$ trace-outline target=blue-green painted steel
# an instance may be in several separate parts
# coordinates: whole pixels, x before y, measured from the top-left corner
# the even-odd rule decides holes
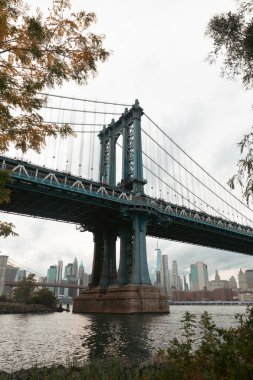
[[[124,285],[129,284],[131,276],[132,271],[133,255],[133,239],[132,228],[121,228],[120,235],[120,261],[118,275],[118,281],[119,285]]]
[[[93,262],[91,281],[90,286],[94,287],[98,286],[100,281],[103,267],[104,251],[104,241],[103,232],[98,230],[97,230],[93,232],[94,251]]]
[[[109,175],[108,184],[111,186],[115,186],[116,184],[116,143],[117,139],[113,136],[111,136],[109,142]]]
[[[103,262],[103,266],[101,276],[99,283],[102,287],[106,287],[117,283],[116,257],[116,244],[117,234],[114,232],[106,229],[104,232],[104,241]]]
[[[128,112],[127,108],[118,122],[112,121],[110,125],[102,130],[99,135],[101,143],[100,172],[100,180],[111,186],[116,186],[116,144],[119,136],[123,135],[122,158],[122,174],[121,185],[128,186],[132,193],[139,196],[144,194],[144,188],[142,157],[141,126],[141,117],[144,111],[139,105],[138,99]],[[137,285],[142,284],[151,284],[149,276],[147,264],[146,239],[147,219],[142,215],[133,215],[131,228],[119,231],[121,241],[119,275],[118,283],[122,285],[130,283]],[[106,236],[104,239],[103,268],[99,284],[104,287],[116,282],[115,274],[116,266],[115,243],[114,237],[109,236],[108,232],[103,232]],[[94,262],[98,260],[94,257]],[[95,269],[93,273],[98,273]]]
[[[134,130],[134,171],[133,175],[134,179],[133,189],[136,194],[144,194],[144,190],[143,187],[144,183],[143,179],[143,175],[142,152],[141,129],[141,118],[143,111],[143,110],[139,105],[139,103],[137,99],[133,107]]]
[[[2,157],[2,169],[13,170],[13,183],[9,185],[13,193],[17,192],[17,207],[4,204],[0,205],[3,211],[9,209],[13,212],[23,213],[19,195],[24,198],[29,193],[33,202],[37,204],[37,200],[46,197],[45,204],[52,199],[52,204],[58,203],[57,217],[61,220],[79,224],[94,234],[94,257],[91,283],[92,287],[100,286],[105,287],[117,283],[121,285],[131,284],[138,285],[151,285],[147,264],[146,235],[214,247],[253,255],[253,229],[215,217],[166,202],[148,197],[144,193],[143,165],[142,160],[141,118],[143,111],[137,100],[130,110],[126,109],[124,113],[115,123],[113,119],[110,125],[102,129],[98,136],[100,140],[100,158],[99,183],[44,168],[39,168],[34,165],[19,161],[18,167],[15,160]],[[122,151],[122,178],[119,186],[116,186],[116,141],[121,134],[123,138]],[[28,215],[58,219],[54,216],[52,208],[45,213],[25,200],[28,205]],[[120,261],[118,277],[116,271],[116,237],[120,237]],[[65,210],[65,215],[59,212],[59,208]],[[77,210],[71,213],[71,206]]]
[[[131,283],[135,285],[151,285],[148,268],[147,260],[146,243],[147,223],[147,219],[146,215],[138,214],[134,214],[132,217],[134,233],[133,238],[133,249],[134,253],[133,258],[133,268],[131,278]]]

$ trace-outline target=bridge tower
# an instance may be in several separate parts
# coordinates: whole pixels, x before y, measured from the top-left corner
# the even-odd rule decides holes
[[[84,292],[74,300],[73,312],[110,312],[127,313],[150,312],[168,312],[167,300],[160,293],[159,289],[152,286],[150,280],[147,261],[146,238],[148,219],[147,213],[140,209],[126,210],[122,209],[121,223],[108,219],[106,225],[99,224],[93,228],[94,252],[92,275],[89,291]],[[146,182],[143,178],[141,129],[141,118],[143,111],[137,99],[131,109],[125,111],[117,121],[113,120],[108,126],[103,128],[98,136],[100,140],[100,164],[99,177],[101,184],[108,185],[113,188],[121,188],[131,195],[133,200],[145,198],[144,187]],[[116,185],[116,146],[119,136],[122,136],[122,156],[121,181]],[[120,262],[118,274],[116,268],[116,242],[118,235],[120,239]]]

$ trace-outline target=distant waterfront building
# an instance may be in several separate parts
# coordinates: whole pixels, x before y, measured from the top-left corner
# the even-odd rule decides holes
[[[245,273],[241,270],[241,267],[238,275],[238,280],[239,288],[242,290],[247,290],[247,285]]]
[[[173,260],[172,263],[172,285],[171,283],[172,287],[173,287],[178,290],[180,289],[180,283],[178,273],[177,261],[175,260]]]
[[[216,270],[215,275],[215,281],[218,282],[220,281],[220,277],[218,273],[218,270]]]
[[[78,269],[78,280],[79,284],[83,285],[84,269],[84,267],[82,261],[81,262]]]
[[[60,283],[62,279],[63,266],[63,262],[62,260],[58,260],[57,270],[56,281],[56,282]]]
[[[155,285],[160,286],[161,282],[161,250],[158,248],[156,248],[155,251],[156,266],[155,267]]]
[[[75,257],[72,268],[72,276],[76,278],[77,280],[78,274],[78,262],[76,257]]]
[[[6,264],[5,281],[8,282],[14,282],[19,268],[11,265]],[[10,295],[13,288],[10,286],[5,285],[4,290],[4,294],[6,295]]]
[[[253,289],[253,270],[246,270],[245,273],[245,275],[247,286],[249,289]]]
[[[48,270],[47,273],[47,282],[50,283],[55,283],[57,278],[57,266],[55,265],[51,265]]]
[[[84,273],[83,278],[83,285],[88,287],[89,284],[91,279],[90,277],[92,276],[88,275],[90,274]]]
[[[184,291],[189,291],[189,287],[187,281],[186,282],[186,277],[184,274],[183,278],[184,284]]]
[[[3,294],[4,290],[5,277],[6,269],[8,258],[8,256],[4,255],[0,255],[0,297]]]
[[[72,269],[73,265],[74,264],[70,263],[66,265],[65,268],[65,272],[64,277],[67,278],[71,276],[72,276]]]
[[[168,262],[168,256],[166,255],[162,255],[161,260],[160,281],[161,293],[167,296],[169,295],[170,283],[169,275]]]
[[[48,270],[47,273],[47,283],[56,283],[57,273],[57,266],[55,265],[51,265]],[[49,290],[54,294],[58,293],[57,292],[55,288],[53,287],[49,287]]]
[[[239,300],[242,302],[253,302],[253,293],[245,292],[241,292],[243,293],[239,293]]]
[[[57,268],[56,281],[57,283],[61,283],[62,281],[63,264],[63,261],[62,260],[58,260]],[[56,289],[55,294],[58,296],[63,294],[63,289],[59,287],[57,288]]]
[[[221,280],[217,270],[216,269],[215,276],[215,280],[213,280],[209,281],[208,285],[208,289],[211,290],[223,288],[229,288],[229,281],[225,280]]]
[[[208,273],[207,266],[205,263],[201,262],[196,262],[198,263],[192,264],[190,266],[190,289],[193,291],[201,290],[203,289],[207,289],[208,285]]]
[[[232,301],[233,299],[233,294],[232,289],[228,288],[221,288],[219,289],[215,289],[211,291],[211,290],[204,289],[196,291],[189,291],[189,292],[174,290],[173,293],[173,301],[185,301],[189,302],[206,301]]]
[[[16,275],[15,281],[22,281],[26,276],[26,270],[19,269]]]
[[[237,283],[234,276],[231,276],[229,280],[229,286],[231,289],[236,290],[238,288]]]

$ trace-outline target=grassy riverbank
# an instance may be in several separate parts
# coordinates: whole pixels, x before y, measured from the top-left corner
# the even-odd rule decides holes
[[[0,380],[24,380],[28,379],[41,380],[83,379],[100,380],[211,380],[253,380],[253,308],[247,310],[246,315],[237,315],[237,327],[228,329],[217,328],[208,312],[204,312],[198,321],[193,314],[186,312],[183,317],[181,330],[182,340],[173,339],[168,349],[160,352],[150,362],[141,364],[130,363],[125,360],[110,357],[106,360],[94,360],[84,364],[70,363],[65,367],[61,365],[48,368],[35,367],[25,370],[16,371],[11,374],[0,372]]]

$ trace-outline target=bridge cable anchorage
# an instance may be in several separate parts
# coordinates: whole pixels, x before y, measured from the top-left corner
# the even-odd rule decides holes
[[[203,186],[216,197],[220,199],[223,203],[228,204],[230,208],[234,210],[237,213],[244,217],[244,216],[241,212],[230,205],[202,181],[198,178],[185,167],[176,159],[159,144],[154,138],[147,134],[147,132],[142,128],[143,133],[150,139],[154,142],[153,143],[157,145],[165,154],[170,156],[177,164],[180,168],[181,167],[189,174],[200,184]],[[236,199],[249,210],[252,211],[249,207],[248,207],[242,202],[234,196],[232,196]],[[253,223],[253,220],[247,217],[247,220]],[[219,182],[218,181],[214,181],[218,184],[219,186]],[[208,175],[208,176],[212,178],[212,176]],[[223,187],[221,184],[220,186],[223,188]],[[203,169],[200,166],[201,170]],[[226,191],[229,193],[227,190]]]
[[[179,149],[192,161],[193,161],[195,165],[196,165],[206,174],[214,181],[225,190],[225,191],[239,202],[245,207],[249,209],[249,210],[253,212],[253,211],[248,205],[244,203],[232,193],[230,192],[218,181],[210,174],[200,165],[189,155],[185,152],[185,150],[180,147],[173,139],[169,137],[169,135],[160,128],[144,111],[144,115],[148,118],[146,119],[150,120],[156,127],[157,128]]]

